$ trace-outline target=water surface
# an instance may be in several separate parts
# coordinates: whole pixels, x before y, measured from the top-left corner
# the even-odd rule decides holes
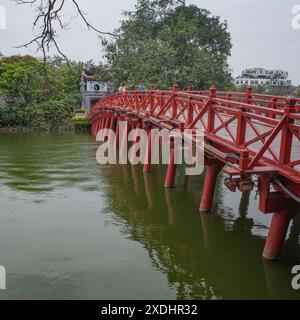
[[[99,166],[95,159],[97,144],[88,133],[0,133],[0,263],[7,269],[7,290],[0,292],[0,299],[300,299],[300,293],[291,289],[291,269],[294,264],[300,264],[299,235],[300,227],[299,219],[294,221],[289,233],[282,261],[275,263],[264,262],[261,256],[271,216],[259,214],[255,193],[231,193],[224,187],[220,176],[215,199],[214,214],[202,216],[198,213],[203,177],[185,178],[183,168],[179,169],[175,190],[165,190],[163,186],[165,167],[157,168],[152,174],[143,175],[141,166]]]

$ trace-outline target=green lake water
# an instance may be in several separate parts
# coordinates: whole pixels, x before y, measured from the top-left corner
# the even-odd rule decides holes
[[[7,290],[0,291],[0,299],[300,299],[300,291],[294,291],[291,287],[292,276],[291,271],[293,265],[300,264],[300,247],[299,243],[300,215],[291,225],[282,260],[274,263],[265,262],[261,257],[271,217],[259,213],[255,193],[230,193],[223,185],[223,180],[220,176],[215,198],[213,215],[200,215],[198,210],[204,176],[185,178],[183,168],[179,168],[175,190],[164,190],[165,167],[156,168],[153,173],[144,175],[140,166],[99,166],[95,157],[98,145],[89,133],[0,133],[0,264],[7,269]]]

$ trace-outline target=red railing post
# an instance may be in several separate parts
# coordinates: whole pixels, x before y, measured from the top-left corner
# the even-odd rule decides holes
[[[138,104],[139,98],[138,100],[139,89],[137,85],[135,85],[134,96],[135,97],[134,101],[135,105],[134,104],[134,109],[137,109],[138,108]]]
[[[125,107],[123,108],[127,107],[128,99],[128,89],[126,85],[125,89],[125,93],[124,91],[122,98],[122,102],[121,107]]]
[[[154,85],[155,84],[151,83],[150,88],[150,115],[152,116],[154,113],[155,106],[154,103],[155,103],[154,98]]]
[[[271,107],[272,109],[277,110],[277,104],[278,100],[275,98],[272,99]],[[272,118],[276,119],[276,115],[274,114],[270,116],[272,117],[270,118]]]
[[[226,107],[229,108],[230,108],[230,102],[232,100],[232,94],[230,93],[228,94],[227,95],[227,99],[225,99],[229,101],[229,103],[226,104]]]
[[[238,120],[237,129],[237,133],[236,142],[238,146],[244,146],[246,137],[246,131],[247,123],[246,119],[243,114],[246,110],[247,112],[246,108],[242,107],[239,107],[238,112],[238,117],[237,115]],[[251,86],[248,86],[246,89],[245,99],[245,103],[250,104],[252,103],[252,97],[253,91]]]
[[[193,123],[194,117],[194,111],[193,107],[191,103],[191,98],[189,95],[188,99],[187,114],[187,121],[188,127]],[[188,86],[186,92],[190,94],[191,94],[191,88],[192,87]]]
[[[288,99],[286,102],[286,106],[284,109],[284,111],[287,116],[287,120],[285,125],[282,130],[282,134],[280,152],[280,164],[286,164],[290,162],[291,161],[291,157],[293,138],[293,132],[290,130],[289,125],[294,123],[296,121],[295,120],[289,117],[289,115],[296,112],[296,108],[295,107],[296,103],[296,99]]]
[[[208,113],[208,127],[207,125],[208,131],[209,133],[213,132],[215,128],[215,113],[213,109],[213,101],[211,101],[209,106]],[[217,90],[215,86],[212,86],[210,89],[210,99],[212,100],[216,98],[217,96]]]
[[[173,101],[172,114],[172,118],[174,121],[177,117],[178,112],[176,98],[177,98],[178,86],[177,84],[174,84],[173,89],[173,97],[174,95]]]
[[[246,119],[244,116],[244,112],[246,111],[244,107],[239,107],[237,119],[238,119],[237,130],[236,144],[239,146],[244,146],[246,137],[246,133],[247,123]],[[248,97],[247,100],[248,101],[249,101]]]
[[[246,89],[245,99],[245,103],[250,104],[252,103],[253,93],[253,88],[250,86],[249,85]]]

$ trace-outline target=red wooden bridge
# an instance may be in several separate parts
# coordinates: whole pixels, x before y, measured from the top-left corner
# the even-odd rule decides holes
[[[95,136],[100,129],[112,129],[119,133],[119,121],[127,121],[129,128],[144,128],[149,132],[153,128],[177,129],[205,129],[205,163],[207,167],[200,208],[201,213],[211,212],[217,176],[223,170],[225,177],[225,185],[233,192],[239,191],[244,192],[254,189],[256,180],[259,194],[259,210],[264,214],[274,214],[263,254],[266,259],[278,259],[285,240],[290,221],[300,210],[300,99],[295,99],[253,93],[251,87],[247,89],[246,93],[226,92],[218,92],[214,86],[208,91],[192,91],[188,87],[187,91],[179,91],[176,84],[170,91],[154,90],[153,84],[149,91],[128,91],[124,93],[118,93],[104,98],[95,104],[89,115],[92,126],[92,132]],[[173,187],[176,173],[176,166],[171,155],[166,176],[166,187]],[[150,163],[144,165],[144,171],[149,172],[152,168]],[[147,155],[151,160],[151,143],[148,143]],[[122,145],[117,136],[116,143]],[[127,140],[126,134],[122,140]]]

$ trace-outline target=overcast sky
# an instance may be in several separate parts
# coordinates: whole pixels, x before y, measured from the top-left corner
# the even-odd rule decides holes
[[[292,15],[291,11],[293,6],[300,5],[300,0],[193,0],[186,3],[192,3],[209,10],[215,15],[219,15],[224,20],[228,20],[233,46],[232,55],[229,61],[235,72],[236,77],[246,67],[261,67],[273,69],[283,69],[289,71],[290,77],[296,85],[300,84],[300,30],[293,30],[291,25]],[[14,46],[21,44],[32,38],[32,23],[34,15],[31,8],[27,6],[16,6],[12,0],[0,0],[0,4],[6,8],[7,18],[7,30],[0,30],[0,51],[5,55],[29,53],[35,53],[27,49],[15,49]],[[97,62],[101,60],[101,49],[97,34],[88,31],[77,17],[72,22],[70,30],[60,33],[59,40],[61,48],[70,58],[85,61],[93,59]],[[101,30],[111,31],[118,26],[122,16],[122,11],[133,9],[137,0],[77,0],[88,15],[88,19]],[[66,13],[66,17],[71,16],[73,11],[70,6]]]

